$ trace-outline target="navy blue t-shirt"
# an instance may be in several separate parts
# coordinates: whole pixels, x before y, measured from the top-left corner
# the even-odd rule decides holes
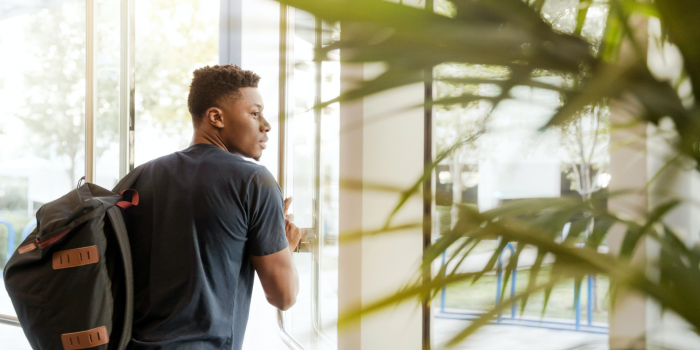
[[[144,164],[143,172],[134,186],[140,196],[140,203],[127,211],[127,223],[133,258],[135,289],[134,322],[132,340],[128,349],[161,349],[165,350],[188,349],[241,349],[248,318],[254,275],[249,256],[262,256],[278,252],[289,246],[284,232],[283,199],[279,186],[267,169],[212,145],[196,144],[186,149]]]

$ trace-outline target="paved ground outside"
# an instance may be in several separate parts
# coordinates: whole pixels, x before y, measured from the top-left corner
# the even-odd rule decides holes
[[[608,350],[608,335],[596,334],[569,331],[553,330],[518,326],[490,325],[483,328],[453,349],[458,350],[572,350]],[[434,339],[437,350],[450,339],[469,324],[469,321],[436,318],[434,322]]]

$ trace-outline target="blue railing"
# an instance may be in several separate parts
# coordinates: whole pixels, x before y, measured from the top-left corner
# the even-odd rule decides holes
[[[0,224],[6,226],[8,234],[7,247],[6,261],[9,260],[9,259],[14,251],[14,247],[15,233],[13,225],[7,220],[3,218],[0,218]]]
[[[581,324],[581,319],[580,288],[583,283],[579,284],[578,292],[574,286],[574,301],[575,317],[573,321],[552,319],[545,319],[522,316],[517,318],[517,303],[512,304],[509,317],[504,317],[500,312],[498,317],[494,322],[495,324],[514,325],[539,328],[562,330],[568,330],[591,333],[605,334],[609,333],[607,324],[593,322],[593,275],[587,275],[587,320],[586,324]],[[440,310],[434,317],[443,318],[470,320],[475,319],[485,312],[481,311],[452,309],[446,308],[446,287],[443,286],[441,295]],[[503,270],[502,259],[503,251],[498,257],[497,270],[496,305],[500,304],[502,297]],[[513,298],[516,293],[516,283],[517,269],[512,272],[510,287],[510,294]],[[511,258],[514,258],[515,248],[509,243],[505,246],[511,253]],[[442,253],[442,266],[446,265],[446,252]]]
[[[15,247],[15,231],[13,225],[6,219],[0,217],[0,224],[6,226],[8,233],[7,248],[6,261],[8,261],[14,252],[16,248]],[[23,229],[21,238],[22,242],[32,231],[37,225],[37,221],[34,219],[27,223]]]

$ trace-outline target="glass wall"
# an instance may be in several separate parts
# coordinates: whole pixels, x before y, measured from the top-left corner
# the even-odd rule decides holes
[[[219,1],[151,0],[135,1],[135,28],[136,36],[135,49],[136,85],[135,166],[156,158],[186,148],[191,142],[193,129],[190,115],[187,108],[187,98],[193,71],[198,68],[219,63]]]
[[[320,172],[320,199],[321,205],[320,212],[321,218],[319,246],[319,329],[326,342],[327,349],[337,349],[337,334],[336,322],[338,317],[338,274],[339,232],[339,151],[340,117],[339,104],[335,103],[323,108],[321,113]],[[329,52],[330,61],[322,62],[321,87],[321,101],[329,101],[339,96],[340,90],[340,73],[339,50]],[[323,23],[322,44],[326,46],[339,39],[340,29],[338,24],[331,25]]]
[[[484,100],[472,102],[466,105],[440,106],[435,109],[435,136],[437,152],[444,151],[459,141],[470,137],[472,141],[450,153],[436,168],[436,201],[435,226],[438,237],[453,228],[462,207],[472,207],[484,212],[508,203],[528,198],[548,198],[568,196],[585,197],[596,191],[605,191],[609,180],[609,117],[607,106],[594,106],[584,110],[579,118],[571,124],[544,132],[539,130],[552,116],[565,97],[554,90],[517,86],[496,106]],[[564,332],[546,333],[545,342],[572,346],[585,341],[607,347],[606,325],[609,302],[607,278],[591,276],[584,280],[580,302],[576,305],[574,279],[561,283],[553,289],[544,309],[545,298],[543,294],[530,297],[521,317],[520,308],[504,312],[502,322],[531,321],[530,326],[574,330],[577,325],[598,327],[592,333]],[[501,297],[503,283],[510,283],[504,293],[518,292],[526,289],[537,253],[533,247],[525,247],[518,257],[516,275],[506,282],[500,270],[486,274],[475,283],[469,282],[452,284],[435,301],[436,344],[447,339],[450,327],[459,319],[468,320],[493,307]],[[436,68],[437,98],[453,97],[467,93],[487,97],[499,96],[501,90],[497,84],[468,84],[449,82],[443,78],[482,78],[498,80],[508,79],[512,73],[507,67],[495,66],[444,64]],[[510,327],[499,332],[484,330],[485,336],[467,340],[463,346],[478,348],[487,344],[494,348],[507,347],[503,341],[530,343],[525,349],[543,348],[535,341],[522,342],[533,331]],[[542,17],[563,32],[574,32],[577,1],[546,2],[542,11]],[[607,13],[606,4],[593,2],[589,10],[582,33],[596,48],[600,41]],[[480,272],[498,245],[498,240],[482,241],[459,268],[458,272]],[[544,71],[533,75],[531,79],[563,88],[573,83],[567,77]],[[551,270],[552,260],[547,258],[536,280],[544,280]],[[503,255],[504,265],[508,261],[511,251],[507,248]],[[562,238],[568,234],[569,223],[561,232]],[[450,259],[449,250],[443,259]],[[501,337],[507,331],[509,337]]]
[[[35,211],[43,204],[59,197],[73,188],[84,173],[85,30],[86,26],[85,1],[54,1],[48,6],[11,1],[0,1],[0,102],[0,266],[4,267],[7,258],[33,227]],[[30,349],[20,328],[2,327],[0,331],[0,342],[4,348]],[[0,313],[14,315],[14,310],[2,284],[0,295]]]
[[[338,218],[339,182],[339,105],[335,103],[321,109],[314,108],[319,102],[332,100],[340,94],[340,73],[339,54],[336,49],[329,54],[330,61],[322,62],[315,57],[315,49],[328,45],[339,38],[339,26],[321,22],[308,13],[296,10],[294,14],[293,37],[290,37],[293,63],[293,70],[288,77],[291,81],[288,93],[289,105],[287,165],[288,169],[287,194],[294,197],[294,207],[295,223],[305,230],[308,252],[295,255],[301,286],[297,304],[289,313],[293,336],[308,348],[321,349],[337,349],[338,285]]]
[[[45,1],[52,6],[18,5],[17,1],[0,1],[0,92],[0,265],[4,266],[7,257],[35,225],[34,217],[38,207],[72,190],[85,171],[85,94],[86,10],[85,1]],[[316,236],[308,252],[295,254],[302,283],[298,304],[288,313],[293,334],[309,348],[337,349],[338,237],[338,175],[339,107],[337,103],[318,110],[312,109],[315,104],[338,97],[340,87],[338,51],[331,52],[328,62],[314,61],[314,49],[338,39],[340,26],[318,23],[313,16],[297,11],[289,42],[293,69],[289,73],[289,127],[287,137],[288,195],[293,196],[297,226],[311,229]],[[219,63],[220,1],[147,0],[135,2],[135,53],[136,85],[135,166],[187,147],[192,138],[192,123],[187,107],[187,94],[194,69]],[[112,188],[119,178],[120,51],[120,0],[97,0],[95,16],[96,131],[95,138],[96,183],[106,188]],[[275,1],[245,0],[242,7],[250,16],[243,19],[242,58],[243,68],[253,70],[263,77],[260,87],[266,102],[266,116],[276,128],[278,106],[279,6]],[[265,300],[258,284],[255,290],[248,331],[255,339],[277,338],[276,330],[265,325],[275,325],[273,312],[258,317],[256,300]],[[0,344],[16,349],[29,349],[20,328],[0,327]],[[277,175],[277,129],[270,134],[270,148],[261,163]],[[0,314],[14,315],[14,310],[3,289],[0,293]],[[246,339],[245,348],[258,348],[255,343]]]
[[[120,0],[99,0],[96,5],[95,22],[96,58],[95,62],[96,88],[97,93],[95,103],[96,107],[95,120],[96,129],[95,140],[95,183],[107,189],[113,188],[119,180],[119,119],[120,103],[119,99],[120,91]]]

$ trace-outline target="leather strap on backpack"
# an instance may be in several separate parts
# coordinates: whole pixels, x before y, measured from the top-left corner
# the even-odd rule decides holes
[[[114,206],[107,210],[107,213],[117,238],[123,261],[125,276],[126,302],[125,307],[124,324],[122,329],[121,338],[119,342],[118,350],[125,350],[131,339],[132,329],[134,296],[133,273],[132,259],[129,240],[120,207]]]

